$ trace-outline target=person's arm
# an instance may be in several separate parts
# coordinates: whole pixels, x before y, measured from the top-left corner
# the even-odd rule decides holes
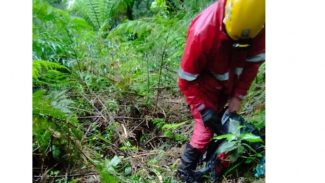
[[[242,74],[240,76],[239,80],[236,85],[234,91],[233,98],[230,99],[229,104],[229,108],[231,112],[236,112],[239,110],[241,102],[247,94],[247,90],[248,91],[252,83],[252,82],[256,77],[260,66],[265,60],[265,34],[264,29],[254,40],[252,44],[252,48],[251,48],[245,61],[245,63]]]
[[[205,58],[206,55],[212,47],[214,35],[213,31],[214,27],[208,27],[198,32],[200,33],[195,32],[194,28],[190,28],[188,32],[186,43],[180,66],[178,83],[180,90],[183,94],[188,104],[194,106],[199,112],[207,107],[213,107],[206,98],[202,92],[198,80],[202,71],[205,69],[207,60]]]

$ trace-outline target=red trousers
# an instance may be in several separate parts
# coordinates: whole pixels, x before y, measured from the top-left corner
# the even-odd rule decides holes
[[[207,127],[205,127],[203,122],[201,116],[200,112],[197,111],[195,107],[191,105],[190,108],[191,108],[191,112],[195,122],[193,132],[190,141],[190,143],[193,147],[202,151],[204,151],[213,136],[213,132]],[[217,109],[217,113],[218,112],[222,111],[228,99],[227,95],[221,94],[215,96],[212,101],[216,102],[215,103],[215,109]]]

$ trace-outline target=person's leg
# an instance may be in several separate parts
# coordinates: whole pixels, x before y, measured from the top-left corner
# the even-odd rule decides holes
[[[200,113],[196,110],[192,108],[191,110],[193,117],[195,121],[193,133],[190,142],[186,144],[183,154],[181,158],[181,164],[178,169],[178,173],[183,180],[187,182],[193,182],[194,180],[194,170],[196,169],[197,165],[197,164],[205,149],[207,145],[210,141],[213,135],[212,131],[208,128],[204,126]]]
[[[204,151],[207,145],[210,141],[213,135],[213,134],[212,130],[205,126],[201,117],[200,113],[196,110],[193,110],[192,108],[193,119],[194,117],[195,122],[193,131],[192,136],[190,140],[190,145],[195,148],[202,152]]]
[[[197,164],[199,160],[202,155],[202,152],[195,148],[189,143],[188,142],[185,146],[185,148],[183,154],[181,158],[181,163],[177,170],[177,173],[180,178],[187,183],[194,183],[195,181],[195,171]]]

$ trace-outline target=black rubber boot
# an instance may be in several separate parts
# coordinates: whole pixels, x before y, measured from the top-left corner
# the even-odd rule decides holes
[[[198,149],[196,149],[193,147],[188,143],[187,143],[183,154],[181,158],[181,165],[178,167],[177,174],[180,178],[181,180],[186,182],[187,183],[198,183],[199,181],[200,180],[196,180],[195,170],[197,166],[199,160],[202,154]]]

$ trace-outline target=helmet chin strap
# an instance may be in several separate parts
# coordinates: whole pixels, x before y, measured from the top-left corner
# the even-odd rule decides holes
[[[243,48],[247,48],[251,47],[251,44],[252,40],[250,39],[241,39],[243,40],[238,40],[233,42],[232,47],[235,48],[239,48],[237,49]]]
[[[247,48],[251,46],[251,44],[247,43],[233,43],[232,47],[233,46],[235,48]]]

